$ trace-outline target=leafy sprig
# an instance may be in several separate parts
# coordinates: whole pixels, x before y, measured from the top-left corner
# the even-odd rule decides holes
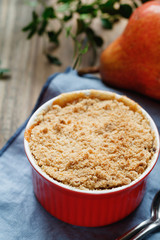
[[[9,78],[9,77],[8,73],[11,71],[7,68],[0,68],[0,79]],[[0,60],[0,64],[1,66],[1,62]]]
[[[120,0],[94,0],[87,4],[80,0],[56,0],[52,6],[47,4],[47,1],[43,0],[38,0],[38,2],[41,6],[42,11],[40,12],[34,10],[32,13],[32,19],[30,23],[22,29],[25,32],[27,32],[27,38],[30,39],[36,34],[40,36],[47,36],[49,42],[53,44],[56,49],[60,44],[59,38],[63,30],[67,31],[66,32],[66,37],[71,37],[74,42],[75,46],[74,56],[76,57],[75,63],[80,59],[82,55],[86,53],[89,47],[91,47],[95,55],[98,47],[99,49],[103,44],[103,37],[97,34],[93,26],[94,18],[100,18],[103,29],[112,29],[113,25],[121,18],[129,18],[135,8],[138,7],[136,0],[131,0],[128,4],[124,3]],[[57,65],[61,65],[61,62],[58,57],[52,56],[49,52],[45,51],[46,56],[50,62]],[[73,30],[72,25],[72,20],[75,19],[76,23],[76,30]],[[50,27],[52,24],[52,30]],[[59,26],[57,30],[57,25]]]

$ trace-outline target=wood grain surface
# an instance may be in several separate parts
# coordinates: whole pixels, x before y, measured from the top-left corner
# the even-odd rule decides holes
[[[0,80],[0,148],[2,148],[6,141],[13,135],[16,130],[26,119],[30,114],[39,95],[40,91],[48,76],[56,72],[61,72],[65,70],[68,65],[72,66],[73,62],[72,58],[73,50],[73,43],[70,39],[66,39],[64,32],[62,35],[60,48],[56,50],[55,54],[60,57],[64,64],[60,67],[57,67],[48,63],[43,53],[44,48],[46,43],[45,44],[44,38],[40,38],[35,36],[30,41],[26,40],[26,34],[21,31],[21,30],[31,19],[32,8],[26,4],[24,0],[0,0],[0,53],[1,67],[8,68],[10,69],[10,78],[6,79]],[[112,31],[107,31],[103,32],[98,22],[95,22],[95,27],[100,35],[102,33],[105,40],[104,48],[111,42],[120,35],[124,28],[127,21],[123,20],[116,25]],[[93,59],[92,53],[90,51],[83,59],[82,66],[89,66]],[[99,54],[103,50],[99,49]],[[98,65],[98,58],[97,63]]]

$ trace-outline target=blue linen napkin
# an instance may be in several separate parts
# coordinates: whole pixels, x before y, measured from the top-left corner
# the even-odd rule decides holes
[[[33,190],[31,176],[31,168],[24,151],[23,142],[24,129],[27,122],[27,120],[0,151],[0,240],[25,240],[27,239],[34,240],[88,240],[92,239],[107,240],[113,240],[124,233],[137,224],[150,217],[150,208],[152,200],[155,194],[159,189],[160,183],[159,172],[160,166],[160,162],[158,161],[154,169],[149,176],[148,180],[147,189],[143,200],[139,207],[134,212],[124,219],[118,222],[108,226],[94,228],[78,227],[63,222],[57,219],[46,212],[36,199]],[[69,67],[64,73],[58,73],[51,76],[46,83],[43,88],[34,110],[34,111],[43,103],[61,93],[75,90],[86,89],[93,89],[113,91],[120,94],[124,94],[136,101],[151,115],[160,131],[160,104],[159,102],[137,94],[108,87],[99,79],[87,74],[85,77],[79,77],[76,72]],[[152,240],[160,240],[160,233],[158,231],[146,238]]]

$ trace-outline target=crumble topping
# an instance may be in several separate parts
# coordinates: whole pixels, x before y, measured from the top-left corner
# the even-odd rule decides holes
[[[115,99],[104,99],[84,97],[80,97],[62,106],[56,104],[39,114],[37,121],[28,131],[28,138],[30,150],[36,162],[40,168],[52,178],[64,184],[84,190],[96,190],[109,189],[128,184],[140,176],[148,166],[155,151],[154,135],[151,130],[150,124],[144,115],[122,102]]]

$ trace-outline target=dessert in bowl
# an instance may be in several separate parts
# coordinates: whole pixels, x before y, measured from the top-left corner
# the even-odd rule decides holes
[[[59,95],[58,97],[52,99],[43,105],[33,114],[28,123],[25,132],[25,137],[24,142],[26,154],[32,166],[33,184],[35,193],[39,201],[46,210],[56,217],[66,222],[81,226],[101,226],[115,222],[123,218],[132,212],[140,203],[144,195],[147,177],[155,165],[158,158],[159,148],[159,140],[158,131],[152,119],[137,103],[126,97],[110,92],[94,90],[84,90]]]

